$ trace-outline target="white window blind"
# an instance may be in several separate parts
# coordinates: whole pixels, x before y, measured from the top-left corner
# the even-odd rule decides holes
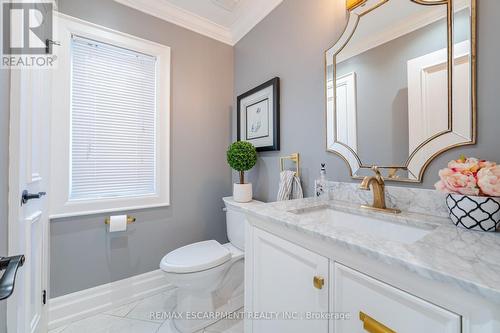
[[[70,200],[145,196],[155,194],[156,188],[156,58],[130,50],[80,37],[74,36],[72,40],[71,56],[72,60],[71,75],[72,86],[71,97]]]

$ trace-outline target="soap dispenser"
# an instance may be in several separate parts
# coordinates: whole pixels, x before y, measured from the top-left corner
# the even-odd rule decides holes
[[[326,164],[324,163],[321,164],[320,177],[320,181],[326,184],[327,180],[326,175]]]
[[[320,173],[320,177],[315,182],[315,192],[317,197],[327,197],[326,193],[327,185],[326,165],[327,164],[323,163],[321,165]]]

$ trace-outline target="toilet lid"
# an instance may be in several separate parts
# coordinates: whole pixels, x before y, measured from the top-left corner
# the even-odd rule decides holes
[[[208,240],[184,246],[170,252],[162,260],[160,266],[161,269],[167,272],[178,273],[188,273],[206,270],[222,264],[230,259],[231,255],[230,251],[215,240]]]

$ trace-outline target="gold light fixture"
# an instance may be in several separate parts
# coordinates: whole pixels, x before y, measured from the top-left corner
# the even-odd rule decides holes
[[[366,2],[368,0],[346,0],[346,6],[347,10],[351,11],[352,10],[358,7]]]

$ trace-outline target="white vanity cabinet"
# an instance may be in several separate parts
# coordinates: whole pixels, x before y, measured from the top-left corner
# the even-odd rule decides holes
[[[461,333],[461,317],[453,313],[400,290],[340,264],[333,263],[334,277],[332,295],[335,312],[342,312],[349,313],[354,317],[350,320],[334,321],[334,332],[364,333],[368,332],[377,333],[401,332],[408,333]]]
[[[245,292],[245,309],[249,317],[245,321],[245,333],[302,333],[306,332],[327,333],[462,333],[462,320],[461,316],[341,264],[299,245],[256,227],[249,226],[247,230]],[[342,319],[331,318],[336,314]]]
[[[250,283],[250,286],[246,285],[246,290],[251,290],[251,294],[246,294],[246,299],[252,304],[246,306],[251,308],[251,314],[255,316],[255,320],[247,320],[245,332],[272,333],[282,332],[291,333],[302,333],[306,332],[323,333],[328,333],[328,320],[309,320],[305,317],[300,319],[296,316],[308,313],[327,313],[329,309],[329,259],[259,229],[254,229],[252,233],[251,257],[255,260],[251,261],[251,267],[246,267],[247,272],[252,272],[251,279],[246,275],[246,282]]]

